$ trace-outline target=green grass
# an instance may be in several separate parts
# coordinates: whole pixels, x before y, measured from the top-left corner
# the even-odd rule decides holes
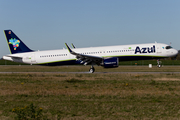
[[[68,74],[70,73],[59,74],[55,73],[55,74],[32,73],[18,74],[12,73],[14,74],[0,74],[0,119],[12,119],[16,117],[16,115],[13,111],[14,108],[28,106],[32,103],[36,106],[42,108],[42,114],[44,119],[60,119],[60,118],[65,120],[70,119],[91,119],[95,120],[104,119],[180,119],[179,109],[180,111],[180,92],[180,74],[128,74],[113,73],[99,74]]]

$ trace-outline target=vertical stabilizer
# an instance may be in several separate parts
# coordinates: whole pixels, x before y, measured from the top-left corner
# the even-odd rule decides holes
[[[4,31],[7,41],[11,54],[19,53],[28,52],[32,52],[32,50],[27,47],[13,32],[12,30],[4,30]]]

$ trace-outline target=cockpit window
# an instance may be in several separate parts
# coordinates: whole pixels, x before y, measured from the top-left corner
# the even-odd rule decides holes
[[[173,47],[169,46],[166,46],[166,49],[171,49]]]

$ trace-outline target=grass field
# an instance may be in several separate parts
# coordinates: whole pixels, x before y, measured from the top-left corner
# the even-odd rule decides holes
[[[95,74],[61,73],[62,74],[55,73],[51,74],[51,73],[44,74],[43,72],[62,71],[60,72],[77,71],[88,71],[89,66],[54,67],[32,66],[0,66],[0,72],[9,71],[15,71],[13,72],[22,71],[31,72],[38,71],[43,73],[24,73],[0,74],[0,120],[6,120],[17,119],[20,112],[27,116],[27,113],[32,114],[27,110],[30,110],[26,108],[32,104],[36,107],[35,111],[41,110],[42,114],[39,119],[50,119],[56,120],[61,119],[65,120],[74,119],[82,120],[87,119],[91,119],[95,120],[104,119],[110,120],[115,119],[180,119],[180,74],[172,72],[180,72],[180,67],[165,66],[161,68],[154,67],[150,69],[146,66],[121,67],[113,69],[102,69],[102,67],[95,66],[97,71],[102,72],[108,72],[100,74],[93,73]],[[107,73],[113,71],[132,71],[136,72],[153,71],[167,71],[173,73],[161,74],[155,74],[117,73]]]

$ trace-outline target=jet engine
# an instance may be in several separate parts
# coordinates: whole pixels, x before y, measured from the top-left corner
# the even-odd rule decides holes
[[[113,57],[111,58],[105,58],[103,61],[103,67],[106,68],[114,68],[119,66],[119,59],[117,57]]]

